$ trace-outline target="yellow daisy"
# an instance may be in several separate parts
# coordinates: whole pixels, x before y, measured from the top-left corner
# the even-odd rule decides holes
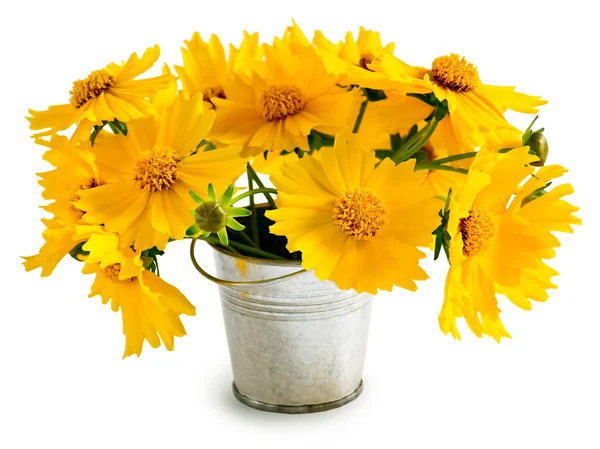
[[[449,249],[450,270],[447,277],[444,302],[439,319],[442,332],[461,338],[455,322],[457,317],[464,317],[470,329],[478,336],[489,335],[498,341],[503,337],[511,337],[502,324],[496,293],[503,294],[516,305],[525,309],[531,309],[531,300],[544,301],[548,298],[546,290],[555,287],[549,279],[557,273],[542,261],[555,256],[554,248],[560,244],[553,232],[572,232],[571,225],[582,223],[572,212],[579,210],[561,198],[574,192],[570,184],[563,184],[547,190],[549,181],[562,175],[567,170],[557,165],[543,167],[536,171],[530,164],[538,158],[528,154],[528,147],[522,147],[503,154],[481,150],[475,159],[463,187],[452,194],[447,230],[450,236]]]
[[[214,98],[213,102],[216,108],[216,120],[210,138],[224,143],[243,146],[243,156],[254,156],[266,150],[275,151],[300,149],[309,151],[307,136],[313,128],[330,134],[332,130],[348,129],[351,125],[357,100],[354,93],[337,85],[338,78],[328,73],[314,48],[291,45],[285,41],[278,41],[276,45],[264,48],[265,56],[250,77],[233,74],[233,82],[229,86],[226,99]]]
[[[321,50],[324,62],[329,71],[343,76],[341,83],[354,84],[362,87],[380,89],[387,79],[380,71],[375,70],[385,54],[392,56],[395,48],[395,43],[382,44],[379,32],[368,30],[361,26],[356,41],[351,32],[347,33],[344,41],[334,44],[326,38],[320,30],[316,31],[312,42]]]
[[[434,148],[447,151],[451,155],[474,151],[478,147],[485,144],[487,148],[494,150],[500,149],[502,144],[516,147],[520,145],[522,132],[508,123],[502,114],[508,109],[525,113],[537,113],[537,107],[547,103],[539,97],[527,95],[513,91],[514,87],[482,85],[476,66],[455,54],[436,58],[433,62],[431,70],[418,67],[412,67],[392,56],[384,54],[379,69],[390,78],[391,84],[403,91],[421,94],[432,93],[439,102],[447,100],[449,113],[439,124],[430,141]],[[452,165],[467,166],[471,161],[462,161]]]
[[[223,190],[237,179],[244,171],[245,162],[239,155],[240,148],[232,148],[195,152],[198,145],[206,136],[214,120],[214,111],[205,110],[201,93],[189,99],[182,93],[171,106],[167,107],[159,120],[152,117],[131,121],[128,136],[105,133],[98,136],[94,149],[99,169],[105,181],[103,185],[80,193],[81,199],[75,205],[86,212],[86,220],[91,223],[104,224],[107,230],[120,234],[122,246],[133,245],[138,251],[156,246],[160,249],[164,248],[169,238],[182,239],[193,220],[189,212],[195,204],[189,194],[190,189],[201,195],[206,195],[208,184],[212,183],[219,190]]]
[[[37,255],[21,257],[24,259],[23,264],[27,272],[41,267],[41,276],[44,277],[50,276],[60,261],[78,245],[86,241],[85,237],[77,235],[76,230],[77,225],[73,223],[62,223],[55,219],[41,219],[46,227],[42,234],[44,242]]]
[[[41,207],[54,215],[52,219],[41,219],[45,226],[42,236],[44,240],[44,244],[37,255],[25,257],[24,265],[27,271],[42,267],[41,275],[45,277],[51,274],[59,262],[77,246],[86,240],[85,236],[76,235],[76,226],[85,227],[85,212],[73,204],[79,200],[79,194],[80,190],[93,189],[101,184],[101,179],[88,141],[73,143],[63,136],[53,135],[50,141],[36,139],[36,143],[50,148],[42,157],[54,166],[53,170],[38,174],[41,179],[38,183],[44,187],[42,197],[53,202]]]
[[[28,110],[32,117],[26,117],[30,122],[30,129],[43,131],[34,135],[34,137],[49,135],[68,128],[74,124],[78,124],[73,140],[86,140],[93,126],[102,122],[117,119],[122,122],[126,122],[149,115],[151,110],[150,97],[160,90],[168,87],[175,80],[171,74],[140,80],[134,79],[149,69],[158,59],[160,52],[158,45],[147,49],[140,59],[134,52],[126,63],[118,64],[112,63],[103,69],[93,71],[87,78],[73,82],[69,103],[50,107],[44,111]]]
[[[365,151],[360,146],[356,137],[340,134],[336,138],[334,147],[326,147],[318,152],[318,157],[306,156],[295,162],[283,164],[280,176],[272,176],[271,180],[279,191],[276,202],[278,209],[267,212],[267,216],[276,222],[270,229],[272,233],[287,236],[289,252],[302,251],[303,268],[314,269],[317,278],[332,280],[342,289],[354,289],[359,292],[376,293],[378,289],[391,290],[394,285],[416,291],[415,280],[423,280],[427,278],[418,261],[426,255],[416,247],[428,247],[432,239],[431,232],[436,226],[439,201],[425,188],[420,187],[426,173],[413,171],[414,160],[396,165],[388,158],[375,168],[376,160],[374,153]]]
[[[181,48],[183,60],[183,66],[174,65],[175,69],[182,83],[183,89],[188,95],[192,96],[198,93],[203,93],[205,101],[212,107],[211,98],[215,97],[222,98],[226,98],[225,85],[228,74],[228,66],[224,48],[218,36],[213,34],[210,38],[208,44],[204,41],[198,32],[194,32],[190,41],[184,41],[186,47]]]
[[[97,187],[101,184],[101,180],[90,145],[89,140],[73,143],[63,136],[53,135],[50,141],[36,139],[36,143],[49,148],[42,158],[50,163],[56,168],[50,171],[37,174],[42,179],[38,182],[44,189],[42,195],[44,199],[54,201],[50,204],[41,207],[52,214],[57,221],[63,223],[81,223],[85,212],[73,205],[79,200],[79,191]]]
[[[118,236],[97,235],[97,239],[91,238],[83,247],[90,253],[82,271],[86,274],[96,274],[89,297],[97,295],[101,296],[103,305],[111,301],[111,309],[116,312],[120,309],[123,322],[123,332],[126,341],[123,358],[135,354],[140,356],[145,340],[154,348],[161,346],[161,341],[170,352],[174,349],[174,337],[180,337],[186,334],[180,315],[184,314],[190,316],[195,315],[195,308],[179,290],[144,268],[140,253],[127,248],[118,251]],[[105,259],[101,262],[95,261]]]

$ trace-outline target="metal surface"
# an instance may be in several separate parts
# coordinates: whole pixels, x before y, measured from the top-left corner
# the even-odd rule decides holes
[[[248,406],[263,411],[290,414],[297,414],[314,413],[326,411],[338,408],[353,401],[362,393],[364,384],[361,380],[359,387],[353,392],[347,396],[335,401],[319,404],[292,406],[271,404],[258,401],[249,398],[241,394],[237,389],[234,382],[232,385],[233,394],[239,401]]]
[[[340,290],[333,282],[319,281],[311,270],[267,285],[219,285],[223,314],[229,348],[234,380],[237,391],[236,397],[248,405],[269,404],[270,411],[291,412],[272,408],[282,406],[287,409],[300,406],[294,413],[317,411],[328,403],[335,403],[330,409],[348,402],[360,394],[362,375],[372,303],[372,295]],[[243,282],[272,279],[298,271],[301,266],[299,261],[268,261],[260,259],[243,258],[215,249],[214,254],[217,276],[222,279],[234,282]],[[265,409],[264,405],[256,408]]]

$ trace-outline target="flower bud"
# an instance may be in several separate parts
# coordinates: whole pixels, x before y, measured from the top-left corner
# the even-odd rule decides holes
[[[195,219],[198,226],[201,230],[216,233],[225,227],[227,222],[227,215],[221,207],[216,201],[208,201],[205,202],[195,209]]]
[[[544,165],[547,159],[549,150],[547,139],[545,137],[541,132],[534,132],[527,141],[527,145],[529,146],[531,151],[535,153],[539,157],[539,161],[532,162],[530,165],[538,167]]]

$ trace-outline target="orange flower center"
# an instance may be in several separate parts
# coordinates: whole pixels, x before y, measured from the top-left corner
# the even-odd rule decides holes
[[[387,221],[386,207],[381,199],[376,193],[362,187],[346,193],[336,201],[333,212],[333,217],[334,221],[345,234],[357,241],[364,240],[369,240],[381,233]]]
[[[104,70],[95,70],[88,77],[83,80],[78,80],[73,83],[70,100],[71,105],[78,109],[92,99],[99,96],[103,92],[108,90],[114,84],[113,77]]]
[[[477,88],[480,84],[479,75],[477,69],[473,64],[468,62],[465,58],[455,54],[451,54],[447,56],[440,56],[433,61],[431,70],[433,80],[438,83],[454,91],[463,93],[471,91]]]
[[[70,209],[76,222],[81,219],[86,212],[76,207],[73,203],[74,203],[80,200],[80,196],[75,192],[71,199],[72,204]],[[79,186],[78,190],[85,190],[100,186],[100,184],[96,178],[90,178],[89,180],[83,183]]]
[[[261,114],[262,118],[268,121],[278,120],[295,115],[304,109],[306,102],[303,94],[298,87],[291,85],[277,85],[270,87],[263,92],[260,100]]]
[[[363,68],[369,71],[374,71],[368,67],[368,63],[369,64],[376,62],[380,62],[380,58],[377,57],[370,53],[366,53],[368,54],[362,54],[358,65]]]
[[[106,267],[103,271],[104,275],[110,280],[115,283],[123,285],[124,284],[128,284],[136,280],[138,278],[133,277],[122,279],[119,278],[120,273],[121,269],[121,263],[115,263],[117,264],[112,264]]]
[[[496,233],[496,228],[492,219],[488,211],[481,208],[475,208],[469,212],[469,216],[460,220],[460,230],[462,235],[463,245],[463,255],[468,256],[476,255],[489,247]]]
[[[145,151],[141,153],[140,158],[137,162],[134,169],[134,181],[139,189],[152,193],[159,191],[168,191],[178,178],[178,171],[181,165],[181,158],[174,150],[168,147],[162,147],[156,146],[151,150]]]
[[[212,104],[211,98],[217,98],[226,99],[226,97],[225,93],[223,89],[220,85],[213,85],[215,86],[210,86],[205,89],[203,93],[203,97],[204,101],[206,101]]]

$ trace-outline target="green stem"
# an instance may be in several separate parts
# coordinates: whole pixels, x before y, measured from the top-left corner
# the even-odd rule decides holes
[[[158,261],[158,259],[156,255],[152,258],[154,258],[154,261],[156,269],[156,273],[159,278],[160,276],[160,271]]]
[[[280,260],[289,260],[285,258],[256,248],[233,241],[229,241],[231,247],[239,249],[252,254],[260,256],[267,259]],[[220,244],[218,238],[210,236],[201,240],[204,240],[211,244]],[[226,247],[229,251],[230,247]],[[235,252],[239,254],[236,250]]]
[[[249,163],[247,166],[248,172],[250,175],[254,180],[261,190],[262,189],[266,189],[265,185],[263,183],[260,179],[258,175],[251,166]],[[272,196],[267,191],[263,192],[263,193],[267,200],[269,204],[271,209],[275,209],[276,207],[275,203]]]
[[[254,197],[251,193],[254,190],[253,179],[249,170],[247,170],[248,186],[249,191],[245,193],[249,196],[251,214],[250,221],[251,219],[252,235],[253,239],[257,246],[260,247],[260,242],[258,228],[258,222],[256,212]],[[230,204],[234,204],[238,201],[243,198],[242,194],[233,199]],[[251,164],[247,163],[247,168],[249,168]]]
[[[445,163],[457,161],[472,158],[476,156],[478,152],[467,152],[469,153],[460,154],[447,157],[427,162],[427,163],[436,164],[445,164]]]
[[[367,100],[366,100],[361,104],[359,112],[354,125],[352,133],[354,134],[358,133],[362,121],[369,101]]]
[[[253,199],[253,195],[258,194],[263,194],[267,193],[276,194],[279,192],[275,189],[271,188],[261,188],[259,189],[253,189],[243,193],[232,199],[230,203],[232,205],[247,197],[250,197],[250,202],[252,207]],[[249,182],[249,186],[252,187],[252,182]]]
[[[426,143],[437,127],[438,121],[434,116],[424,128],[412,137],[405,143],[407,147],[395,153],[391,156],[392,161],[398,164],[407,160],[411,157]]]
[[[432,163],[426,164],[420,164],[415,166],[415,171],[424,170],[437,170],[446,171],[464,174],[468,174],[468,170],[461,168],[457,168],[449,166],[444,165],[440,165]]]
[[[240,235],[243,240],[252,246],[253,246],[256,248],[258,248],[253,240],[243,231],[233,231],[236,232],[236,235]]]

